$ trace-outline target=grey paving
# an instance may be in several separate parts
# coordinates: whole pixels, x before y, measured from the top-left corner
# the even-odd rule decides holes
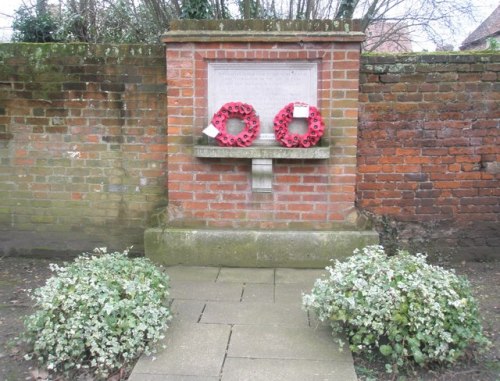
[[[221,381],[267,381],[271,380],[276,381],[321,381],[326,380],[333,381],[356,380],[351,362],[306,360],[268,359],[236,358],[228,358],[225,363]]]
[[[166,271],[168,275],[172,281],[180,280],[185,281],[211,281],[215,282],[218,276],[221,269],[217,267],[210,267],[188,266],[170,266]]]
[[[225,357],[225,353],[231,330],[229,325],[217,325],[190,323],[179,323],[172,325],[168,331],[165,343],[167,348],[154,356],[146,357],[139,361],[133,371],[139,374],[165,374],[176,376],[218,377]]]
[[[276,271],[276,283],[297,284],[301,284],[314,285],[315,280],[327,273],[326,270],[310,269],[297,269],[281,268],[277,268]]]
[[[171,305],[171,310],[173,317],[173,321],[179,321],[197,323],[199,322],[202,316],[203,311],[207,303],[203,301],[194,300],[190,300],[174,299]]]
[[[312,289],[312,284],[276,284],[274,293],[275,297],[275,303],[287,303],[299,305],[302,305],[302,295],[305,293],[310,293]]]
[[[267,283],[274,284],[274,269],[265,269],[243,268],[222,268],[217,279],[217,282],[224,282],[247,283]]]
[[[163,344],[167,347],[152,357],[144,356],[139,360],[130,377],[129,381],[298,381],[306,380],[353,381],[357,380],[350,351],[340,351],[328,327],[302,309],[301,302],[303,292],[310,292],[316,278],[325,272],[320,270],[226,268],[206,267],[175,267],[165,268],[171,279],[171,305],[173,319]]]
[[[176,281],[171,283],[171,289],[170,296],[174,299],[202,300],[225,301],[240,301],[243,293],[243,284],[231,283],[221,283],[201,281],[200,282],[186,281]]]
[[[301,328],[293,327],[269,326],[258,326],[242,325],[233,327],[228,354],[229,357],[263,358],[282,359],[330,360],[334,358],[343,361],[348,361],[350,353],[340,352],[339,348],[333,340],[330,332],[324,328],[312,329],[308,327]]]
[[[274,303],[274,284],[245,284],[242,295],[241,300],[244,303]]]
[[[146,381],[219,381],[221,377],[187,376],[181,376],[164,374],[160,374],[134,373],[133,377],[129,378],[129,381],[133,380]]]
[[[240,303],[220,303],[207,303],[206,307],[202,316],[201,323],[242,325],[249,325],[264,326],[268,325],[302,327],[309,327],[309,323],[307,315],[298,307],[294,305],[280,304]]]

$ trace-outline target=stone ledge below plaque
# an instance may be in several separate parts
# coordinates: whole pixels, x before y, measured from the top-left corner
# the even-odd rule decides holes
[[[273,159],[311,159],[322,160],[330,158],[330,145],[321,145],[320,141],[320,145],[307,148],[287,148],[275,145],[267,145],[244,147],[224,147],[208,145],[195,145],[193,151],[194,156],[200,158],[244,158],[253,160],[251,169],[252,177],[252,192],[265,193],[272,192],[273,167],[272,163]]]
[[[224,147],[205,145],[195,145],[194,148],[193,153],[195,157],[206,158],[237,158],[260,159],[326,159],[330,158],[330,145],[322,145],[306,148],[287,148],[279,146],[263,146],[237,147]]]

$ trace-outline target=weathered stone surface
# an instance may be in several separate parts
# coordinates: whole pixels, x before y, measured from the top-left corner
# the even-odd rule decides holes
[[[215,267],[203,267],[191,266],[187,267],[183,266],[172,266],[165,269],[171,281],[196,281],[215,282],[219,275],[220,269]]]
[[[191,42],[293,42],[297,43],[310,42],[362,42],[366,36],[361,32],[359,20],[293,20],[173,20],[170,25],[170,29],[161,39],[164,43]]]
[[[245,285],[241,299],[242,303],[274,303],[274,284],[264,284],[252,283]]]
[[[297,269],[283,268],[277,268],[275,276],[275,284],[305,284],[313,284],[315,280],[327,274],[326,270]]]
[[[226,230],[161,229],[152,228],[146,230],[145,235],[146,256],[156,262],[168,265],[215,265],[250,267],[275,267],[322,268],[329,264],[331,258],[345,258],[352,254],[354,249],[378,243],[378,234],[373,231],[265,231],[243,230],[232,231]]]
[[[314,283],[314,281],[309,282],[297,284],[275,284],[275,303],[294,304],[298,306],[302,305],[302,296],[306,293],[310,293]]]
[[[198,31],[252,31],[275,32],[291,32],[296,31],[319,32],[345,32],[346,28],[352,31],[360,31],[360,20],[262,20],[252,19],[250,20],[172,20],[170,23],[170,31],[187,31],[191,30]]]
[[[171,310],[173,317],[173,321],[178,321],[192,323],[198,323],[202,315],[202,313],[206,303],[204,301],[175,299],[171,305]]]
[[[266,326],[238,325],[233,327],[230,344],[227,357],[253,358],[294,359],[317,360],[334,360],[338,362],[348,362],[352,361],[350,352],[340,352],[338,344],[333,341],[331,334],[331,330],[323,327],[316,329],[309,327],[300,328],[296,327]]]
[[[175,299],[194,300],[230,301],[236,302],[240,301],[243,287],[243,284],[231,283],[225,283],[185,281],[174,281],[176,282],[171,282],[172,286],[170,297]]]
[[[127,380],[132,381],[218,381],[221,379],[218,377],[194,376],[175,375],[153,374],[134,374]]]
[[[177,323],[169,331],[165,341],[166,349],[155,356],[156,360],[152,361],[151,357],[147,357],[140,361],[134,369],[135,378],[142,374],[160,374],[164,373],[164,369],[169,369],[170,375],[188,376],[218,377],[222,366],[231,329],[230,325],[224,325],[184,323]]]
[[[238,158],[261,159],[328,159],[330,156],[330,146],[318,146],[306,148],[286,148],[278,146],[253,146],[244,148],[236,147],[223,147],[204,145],[195,145],[193,153],[195,157],[214,158]]]
[[[217,278],[217,282],[242,283],[255,283],[274,284],[274,269],[260,269],[238,268],[222,268],[219,273]]]
[[[206,307],[201,318],[200,323],[213,324],[228,324],[251,325],[272,325],[284,327],[308,327],[308,321],[307,314],[300,306],[293,304],[273,304],[251,303],[239,303],[220,302],[216,303],[207,303]]]
[[[224,370],[222,381],[302,381],[306,380],[311,381],[351,381],[358,380],[351,364],[345,362],[290,359],[263,359],[241,358],[234,358],[228,357],[225,362]]]

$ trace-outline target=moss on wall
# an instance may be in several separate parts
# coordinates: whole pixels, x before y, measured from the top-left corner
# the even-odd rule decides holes
[[[69,252],[90,250],[95,246],[108,246],[120,249],[133,244],[140,252],[142,245],[143,230],[150,214],[156,206],[165,202],[164,177],[165,150],[163,146],[165,137],[165,62],[163,46],[157,45],[23,44],[0,44],[0,252],[30,253]]]

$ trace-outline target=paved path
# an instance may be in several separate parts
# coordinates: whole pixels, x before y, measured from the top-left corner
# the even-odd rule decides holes
[[[202,267],[171,267],[166,270],[171,279],[171,291],[173,318],[165,338],[166,349],[157,354],[154,361],[148,357],[141,357],[128,381],[299,381],[319,380],[338,381],[357,381],[350,351],[340,352],[332,337],[330,329],[318,322],[301,309],[301,292],[309,292],[314,282],[324,271],[318,270],[228,268]]]

